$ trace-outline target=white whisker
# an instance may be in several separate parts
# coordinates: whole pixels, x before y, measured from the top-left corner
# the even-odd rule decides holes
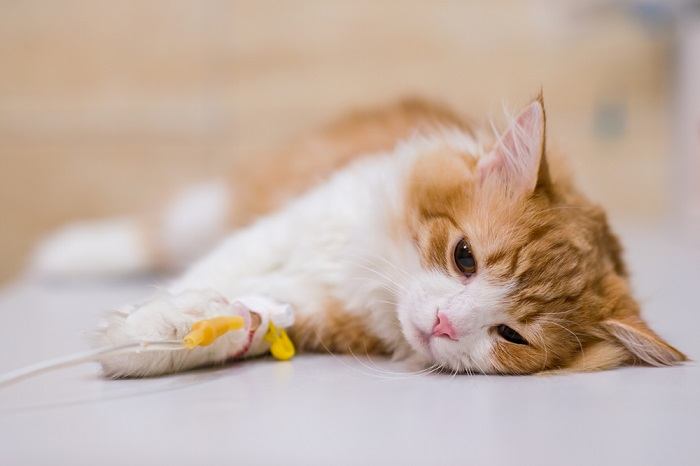
[[[580,350],[583,355],[584,352],[583,347],[581,341],[577,335],[575,333],[565,326],[551,320],[545,319],[541,319],[540,317],[539,322],[541,322],[548,323],[559,327],[566,331],[575,337],[578,343]]]
[[[380,277],[386,280],[403,291],[407,291],[406,288],[391,277],[380,271],[376,269],[367,266],[356,262],[352,264],[375,274]]]

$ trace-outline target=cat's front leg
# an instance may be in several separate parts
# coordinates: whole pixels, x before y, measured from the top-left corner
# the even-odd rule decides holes
[[[145,341],[181,340],[189,333],[194,322],[222,315],[241,315],[247,324],[243,330],[229,332],[210,345],[187,350],[145,351],[105,357],[101,361],[105,374],[112,377],[134,377],[160,375],[223,362],[232,358],[261,354],[267,350],[262,334],[272,313],[280,311],[281,305],[265,297],[245,297],[234,300],[228,300],[213,290],[189,290],[176,294],[162,294],[144,303],[111,312],[97,333],[96,342],[99,346],[108,346]]]

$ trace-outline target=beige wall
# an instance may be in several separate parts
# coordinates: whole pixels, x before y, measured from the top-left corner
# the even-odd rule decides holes
[[[21,1],[0,0],[0,247],[0,279],[12,275],[38,234],[69,219],[126,212],[148,205],[169,188],[220,172],[240,153],[276,144],[352,106],[387,101],[409,93],[437,97],[470,114],[499,116],[501,102],[523,103],[543,85],[549,112],[550,136],[555,145],[573,155],[583,183],[617,215],[639,218],[658,217],[665,204],[667,162],[667,41],[616,14],[600,14],[584,6],[589,2],[499,1],[283,1]],[[612,125],[602,138],[597,117],[607,101]]]

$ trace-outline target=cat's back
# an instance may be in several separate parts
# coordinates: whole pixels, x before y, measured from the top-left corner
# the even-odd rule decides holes
[[[231,180],[232,193],[236,210],[231,217],[235,226],[244,225],[259,217],[279,208],[291,199],[328,179],[332,174],[358,159],[375,155],[391,150],[400,141],[414,134],[445,126],[472,132],[471,125],[467,120],[443,105],[423,99],[411,98],[390,105],[353,112],[273,152],[254,157],[244,157],[234,171]]]

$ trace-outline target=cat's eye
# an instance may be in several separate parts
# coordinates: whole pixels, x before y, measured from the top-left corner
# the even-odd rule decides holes
[[[496,331],[500,337],[509,342],[516,344],[524,345],[528,345],[528,342],[516,331],[510,327],[504,324],[499,324],[501,325],[496,326]]]
[[[463,238],[456,246],[453,253],[455,266],[457,267],[460,272],[467,276],[474,274],[476,271],[476,261],[473,255],[470,246]]]

